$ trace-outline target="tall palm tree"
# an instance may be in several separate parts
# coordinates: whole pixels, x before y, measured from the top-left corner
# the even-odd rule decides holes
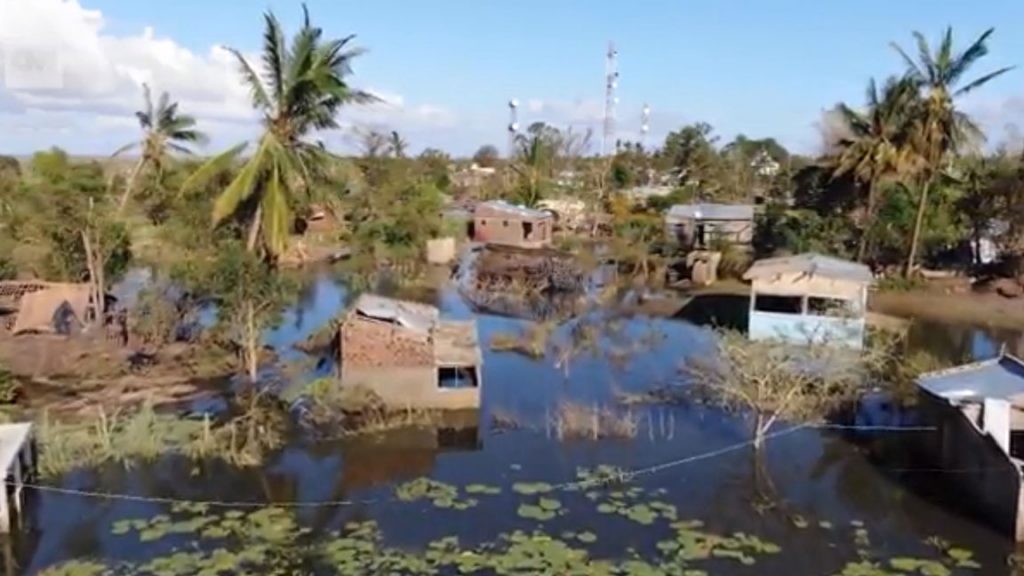
[[[388,144],[389,152],[396,158],[404,158],[408,147],[408,142],[404,139],[401,136],[398,132],[393,130],[390,134]]]
[[[948,26],[934,52],[921,32],[913,32],[919,53],[916,61],[897,45],[892,45],[906,63],[908,77],[920,88],[922,98],[912,135],[913,145],[922,162],[920,195],[905,273],[909,276],[914,266],[929,192],[948,163],[951,155],[984,139],[983,134],[968,116],[956,108],[956,100],[1009,71],[1013,67],[1005,67],[965,82],[965,76],[972,66],[989,53],[987,43],[995,29],[988,29],[970,44],[964,52],[954,53],[952,28]]]
[[[351,61],[364,51],[350,46],[353,35],[325,41],[322,29],[311,24],[308,11],[304,4],[302,25],[289,44],[277,18],[270,11],[264,15],[265,24],[260,71],[256,70],[238,50],[229,49],[237,59],[243,80],[250,89],[253,107],[262,114],[264,130],[251,156],[247,158],[237,175],[215,202],[212,218],[216,224],[251,207],[247,246],[250,251],[255,250],[261,236],[268,255],[275,256],[284,251],[291,222],[291,211],[299,192],[308,191],[312,181],[323,174],[331,156],[320,142],[309,141],[309,137],[314,131],[339,127],[335,116],[344,104],[375,102],[375,97],[350,87],[345,78],[351,74]],[[213,158],[193,174],[182,187],[187,190],[199,185],[235,162],[248,144],[242,143]]]
[[[908,163],[908,154],[905,146],[906,132],[916,93],[916,85],[907,78],[889,77],[880,92],[874,80],[870,81],[867,90],[866,108],[863,112],[854,110],[841,102],[836,109],[848,128],[848,135],[841,139],[832,178],[852,175],[864,189],[866,202],[864,218],[865,225],[858,245],[857,260],[863,261],[866,253],[870,226],[877,208],[877,188],[880,181],[885,177],[899,173]]]
[[[161,173],[166,159],[170,151],[186,155],[193,155],[190,145],[203,144],[207,141],[206,135],[195,129],[196,121],[194,117],[178,113],[178,102],[171,102],[168,92],[162,92],[155,107],[149,86],[143,83],[143,91],[145,108],[134,113],[144,134],[142,140],[130,143],[118,149],[112,156],[116,157],[130,150],[140,149],[140,156],[130,176],[119,203],[119,212],[123,210],[138,181],[144,170],[148,169],[155,170],[157,174]]]
[[[542,129],[530,130],[528,134],[521,134],[516,137],[517,154],[512,166],[519,180],[514,200],[527,207],[536,207],[543,198],[548,178],[550,174],[551,164],[555,151],[549,138]]]

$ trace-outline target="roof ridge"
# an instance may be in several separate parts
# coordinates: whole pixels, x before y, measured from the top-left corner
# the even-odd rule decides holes
[[[923,373],[917,376],[917,380],[940,377],[945,376],[962,373],[971,370],[998,364],[1007,356],[1003,355],[999,355],[994,357],[958,365],[946,368]],[[1024,367],[1024,363],[1014,357],[1015,361],[1019,363]]]

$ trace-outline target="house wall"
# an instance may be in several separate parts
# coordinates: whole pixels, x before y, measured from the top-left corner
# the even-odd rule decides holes
[[[759,340],[776,338],[797,344],[820,343],[838,344],[856,349],[863,348],[866,329],[865,315],[867,302],[867,287],[863,285],[820,278],[788,279],[784,277],[776,281],[755,280],[752,284],[748,330],[749,338]],[[759,311],[754,308],[757,294],[801,297],[803,314],[793,314]],[[849,316],[821,316],[807,313],[807,297],[817,297],[842,299],[851,303],[853,309]]]
[[[349,367],[363,367],[368,368],[434,366],[433,344],[428,337],[388,323],[350,316],[342,325],[339,345],[341,362]]]
[[[746,245],[751,243],[753,239],[753,222],[748,220],[698,220],[690,219],[668,223],[669,235],[674,237],[679,243],[685,246],[694,246],[697,239],[697,230],[698,224],[703,224],[705,231],[705,244],[711,244],[716,237],[730,243],[740,245]]]
[[[860,350],[863,346],[866,324],[864,318],[852,319],[766,312],[751,310],[749,317],[749,337],[753,340],[762,340],[775,338],[796,344],[821,343],[839,344]]]
[[[539,248],[549,246],[552,238],[553,218],[542,218],[531,220],[505,216],[490,216],[476,215],[474,219],[473,231],[475,240],[481,242],[510,245],[528,248]],[[533,231],[529,240],[524,237],[523,222],[530,222],[533,226]]]
[[[385,403],[399,408],[408,407],[423,409],[456,410],[480,408],[480,388],[442,389],[438,387],[438,377],[437,368],[433,366],[413,367],[392,367],[372,368],[347,366],[342,364],[342,386],[363,386],[377,393]]]
[[[922,435],[921,446],[937,467],[949,470],[957,470],[956,474],[941,475],[952,487],[963,495],[983,520],[1019,541],[1024,541],[1024,519],[1022,515],[1022,475],[1017,465],[999,446],[991,436],[983,432],[958,408],[945,400],[919,388],[919,414],[924,425],[937,427],[936,431]]]

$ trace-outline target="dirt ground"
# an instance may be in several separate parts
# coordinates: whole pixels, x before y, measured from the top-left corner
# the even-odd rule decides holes
[[[869,296],[869,309],[875,312],[891,316],[988,327],[1024,330],[1024,299],[1008,299],[994,293],[985,293],[972,291],[948,293],[944,291],[924,289],[904,292],[875,292]]]
[[[222,354],[210,352],[210,347],[181,344],[166,346],[153,356],[142,359],[131,349],[105,339],[85,336],[23,335],[16,337],[0,332],[0,364],[22,382],[20,405],[31,410],[44,408],[57,414],[83,412],[98,404],[109,408],[133,405],[148,401],[156,405],[176,404],[215,393],[226,377],[234,373],[233,359]]]

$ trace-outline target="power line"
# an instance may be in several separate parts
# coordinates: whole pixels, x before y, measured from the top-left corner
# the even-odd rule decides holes
[[[228,508],[248,508],[267,507],[294,508],[325,508],[405,502],[397,498],[304,501],[270,502],[209,500],[197,500],[181,498],[137,495],[76,489],[21,482],[22,487],[40,492],[99,499],[165,504],[172,504]],[[551,491],[572,491],[611,482],[626,482],[638,477],[696,462],[718,457],[750,447],[755,444],[755,439],[748,439],[722,448],[620,473],[609,477],[573,481],[552,485]],[[873,431],[902,431],[906,432],[935,431],[936,427],[862,426],[825,424],[821,425],[801,424],[764,435],[763,440],[774,440],[807,429],[824,429]],[[13,487],[14,482],[7,482]]]

